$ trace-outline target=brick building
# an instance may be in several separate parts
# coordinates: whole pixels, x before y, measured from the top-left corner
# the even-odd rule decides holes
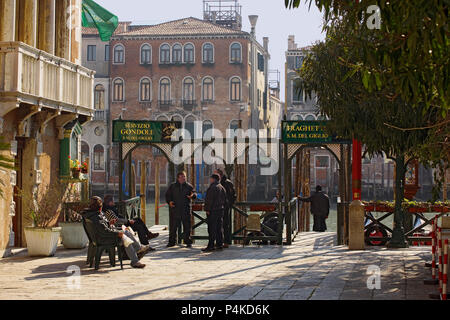
[[[109,46],[109,74],[105,77],[98,76],[95,83],[104,81],[105,91],[109,81],[109,96],[105,95],[105,108],[108,120],[96,119],[97,123],[85,124],[86,141],[98,139],[92,134],[96,129],[101,131],[105,140],[93,143],[104,147],[98,152],[104,154],[104,170],[95,170],[92,174],[94,193],[97,185],[98,193],[118,189],[118,149],[114,146],[109,146],[112,119],[178,120],[182,122],[185,129],[194,134],[194,129],[201,133],[211,128],[220,130],[225,137],[226,129],[239,127],[260,129],[277,128],[277,120],[281,111],[279,99],[269,94],[268,85],[268,38],[264,38],[263,44],[258,43],[255,37],[256,16],[252,16],[252,33],[241,31],[240,26],[226,27],[213,22],[190,17],[150,26],[135,26],[123,23],[124,30],[116,33],[108,44],[92,43],[100,40],[86,33],[83,38],[84,63],[88,66],[96,69],[87,58],[94,49],[87,46],[95,46],[97,59],[103,57],[105,46]],[[140,173],[140,163],[144,161],[148,162],[148,180],[151,186],[154,182],[154,172],[155,162],[160,162],[160,175],[162,186],[169,182],[167,161],[157,149],[150,147],[141,147],[133,153],[134,166],[138,177]],[[203,168],[200,179],[206,182],[208,174],[213,168]],[[96,162],[95,148],[90,142],[88,152]],[[97,61],[96,65],[100,70],[107,69]],[[108,130],[97,129],[99,126]]]

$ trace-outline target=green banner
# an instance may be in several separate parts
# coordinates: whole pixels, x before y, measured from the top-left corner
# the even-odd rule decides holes
[[[282,121],[282,142],[285,143],[313,144],[342,143],[349,143],[349,140],[339,139],[338,137],[328,134],[326,130],[327,121]]]
[[[154,143],[171,142],[172,133],[177,129],[181,129],[183,123],[172,121],[150,121],[128,120],[113,120],[113,136],[112,138],[113,142],[126,143]]]
[[[91,0],[82,0],[82,26],[90,28],[97,28],[102,41],[110,41],[111,37],[115,31],[118,25],[119,21],[118,17],[99,5],[95,2]]]

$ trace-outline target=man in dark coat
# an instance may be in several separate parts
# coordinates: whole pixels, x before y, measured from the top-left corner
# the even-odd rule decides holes
[[[208,189],[206,194],[204,210],[206,211],[207,216],[208,226],[209,242],[207,247],[201,250],[205,252],[210,252],[215,250],[215,249],[219,250],[223,249],[223,221],[224,209],[226,201],[226,191],[224,187],[219,183],[221,177],[217,174],[213,174],[210,179],[211,184]]]
[[[313,231],[320,232],[324,232],[327,230],[326,221],[327,217],[328,219],[330,206],[329,198],[326,194],[322,192],[322,187],[318,185],[316,188],[316,192],[309,197],[305,198],[299,196],[298,198],[300,201],[307,202],[311,202],[311,213],[313,216],[314,222],[313,227]]]
[[[117,207],[114,203],[113,197],[110,195],[106,195],[104,199],[103,211],[105,215],[109,222],[113,222],[113,224],[119,227],[123,225],[130,227],[137,233],[141,244],[148,245],[149,241],[159,236],[159,233],[153,233],[149,230],[144,222],[139,218],[135,218],[129,221],[127,218],[120,215]]]
[[[186,176],[185,172],[179,172],[177,175],[177,182],[170,185],[165,195],[166,201],[169,205],[169,242],[167,247],[171,247],[175,246],[178,227],[179,227],[182,222],[183,228],[183,236],[185,245],[189,248],[192,246],[191,233],[191,217],[192,213],[191,204],[193,199],[196,199],[197,196],[192,185],[186,182]]]
[[[228,248],[232,244],[231,237],[231,216],[232,208],[237,198],[233,183],[228,178],[221,169],[218,169],[214,172],[220,176],[220,184],[225,188],[226,192],[226,202],[224,208],[223,226],[224,232],[224,243],[223,247]]]
[[[117,228],[109,222],[102,211],[102,200],[98,197],[93,197],[90,202],[89,208],[83,212],[83,217],[92,221],[94,226],[94,231],[99,242],[105,244],[114,244],[120,241],[124,247],[125,251],[130,259],[132,268],[144,268],[145,264],[140,263],[140,261],[144,255],[150,251],[150,246],[146,245],[141,245],[130,231],[126,230],[124,231]]]

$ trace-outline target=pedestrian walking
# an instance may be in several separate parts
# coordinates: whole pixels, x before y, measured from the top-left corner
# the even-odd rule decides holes
[[[309,197],[302,197],[298,196],[298,200],[305,202],[311,202],[311,213],[313,216],[314,222],[313,227],[313,231],[321,232],[325,232],[327,230],[326,221],[329,215],[330,205],[329,198],[326,194],[322,192],[322,188],[319,184],[316,188],[316,192]]]

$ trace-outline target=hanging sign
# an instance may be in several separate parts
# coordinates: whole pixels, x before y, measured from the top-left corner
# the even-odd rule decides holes
[[[130,120],[113,120],[113,136],[112,138],[113,142],[126,143],[157,143],[172,142],[172,135],[177,129],[181,129],[183,123],[175,121],[152,121]]]

